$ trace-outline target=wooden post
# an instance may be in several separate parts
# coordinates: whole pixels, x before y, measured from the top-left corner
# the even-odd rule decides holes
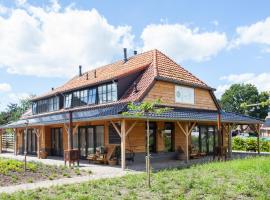
[[[124,118],[121,122],[121,164],[122,170],[125,170],[126,165],[125,160],[126,162],[125,154],[126,138],[126,122]]]
[[[190,162],[189,161],[189,137],[188,130],[189,132],[188,128],[188,124],[186,122],[185,127],[186,141],[186,163]]]
[[[228,125],[228,157],[231,158],[232,156],[232,129],[230,125]]]
[[[24,150],[24,172],[26,172],[27,157],[27,148],[28,134],[28,124],[26,124],[26,127],[24,137],[24,143],[25,141]]]
[[[17,153],[17,129],[13,129],[14,133],[14,154],[16,157]]]
[[[189,161],[189,137],[193,129],[196,125],[196,122],[193,122],[192,125],[189,121],[189,123],[184,123],[183,127],[182,124],[179,122],[177,122],[178,125],[182,132],[185,134],[186,138],[186,163],[190,162]]]
[[[219,111],[218,113],[217,121],[218,131],[218,145],[219,147],[222,146],[222,140],[221,133],[222,135],[221,130],[221,115]]]
[[[35,133],[37,137],[37,158],[40,159],[40,129],[37,128],[33,130],[35,130]]]

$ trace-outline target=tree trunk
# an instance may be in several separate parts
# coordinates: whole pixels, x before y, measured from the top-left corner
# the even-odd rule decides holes
[[[147,157],[146,161],[147,160],[146,164],[147,180],[148,185],[149,189],[151,187],[150,180],[150,168],[151,170],[150,161],[150,149],[149,144],[150,146],[150,140],[149,142],[150,138],[149,124],[149,120],[147,117]]]

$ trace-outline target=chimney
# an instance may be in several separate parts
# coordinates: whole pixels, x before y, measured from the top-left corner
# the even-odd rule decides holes
[[[127,48],[122,49],[124,50],[124,62],[127,62],[128,58],[127,60]]]
[[[137,55],[137,50],[134,50],[134,55]]]
[[[96,72],[96,68],[94,71],[94,78],[97,78]]]
[[[82,76],[82,67],[83,66],[79,65],[79,76]]]
[[[89,78],[88,75],[88,71],[86,74],[86,80],[90,79]]]

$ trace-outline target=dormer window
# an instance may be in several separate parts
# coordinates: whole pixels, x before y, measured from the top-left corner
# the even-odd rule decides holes
[[[50,112],[54,111],[59,110],[60,101],[58,96],[57,96],[46,99],[39,100],[37,101],[32,103],[32,112],[33,114],[37,114],[41,113]]]
[[[117,83],[113,82],[115,83],[107,84],[105,84],[98,87],[98,92],[99,102],[100,104],[105,103],[107,103],[117,101]]]

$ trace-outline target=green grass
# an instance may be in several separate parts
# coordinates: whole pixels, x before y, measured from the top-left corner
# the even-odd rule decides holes
[[[237,160],[225,162],[218,162],[195,166],[188,169],[176,170],[169,170],[163,171],[153,174],[152,179],[152,186],[150,190],[146,186],[146,174],[130,175],[119,178],[91,181],[83,184],[78,184],[54,187],[50,188],[24,192],[19,192],[11,195],[1,194],[0,199],[7,200],[15,200],[26,199],[30,200],[43,199],[93,199],[167,199],[237,199],[270,199],[270,157],[258,157],[241,160]]]

